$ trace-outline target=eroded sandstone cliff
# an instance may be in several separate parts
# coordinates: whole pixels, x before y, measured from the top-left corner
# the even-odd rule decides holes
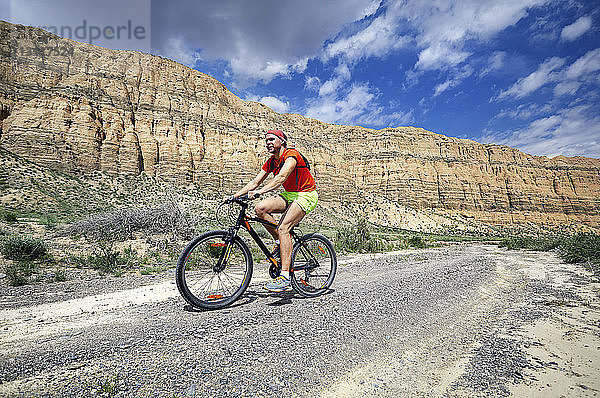
[[[211,77],[164,58],[130,51],[115,51],[60,38],[42,30],[0,22],[0,146],[36,163],[71,173],[99,170],[116,175],[147,174],[179,184],[197,184],[207,192],[231,192],[253,175],[266,157],[262,138],[265,130],[279,127],[292,137],[292,144],[309,156],[323,203],[331,209],[351,208],[360,209],[373,221],[400,226],[418,228],[414,218],[429,219],[421,228],[460,217],[462,223],[472,220],[490,224],[508,225],[530,223],[556,225],[575,223],[600,226],[600,160],[585,158],[547,158],[528,155],[512,148],[447,137],[417,128],[402,127],[377,131],[358,127],[331,125],[297,115],[278,114],[262,104],[241,100]]]

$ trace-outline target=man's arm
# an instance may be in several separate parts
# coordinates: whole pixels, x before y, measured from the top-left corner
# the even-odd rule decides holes
[[[278,174],[270,181],[265,186],[258,190],[254,191],[254,193],[263,194],[271,191],[276,189],[283,184],[296,167],[297,163],[296,159],[293,157],[289,157],[285,162],[279,174]]]
[[[257,176],[245,186],[240,190],[233,195],[236,198],[241,196],[247,193],[252,190],[256,189],[267,177],[268,173],[262,169],[261,169]]]

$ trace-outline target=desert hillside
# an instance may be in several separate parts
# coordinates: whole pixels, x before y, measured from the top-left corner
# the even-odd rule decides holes
[[[99,171],[110,176],[131,176],[144,175],[180,186],[196,185],[201,192],[223,194],[232,192],[255,173],[266,157],[262,138],[265,130],[278,127],[289,135],[292,143],[310,159],[323,205],[331,211],[342,212],[351,218],[360,211],[373,222],[412,229],[425,229],[441,225],[465,228],[475,225],[520,226],[531,224],[548,226],[581,225],[600,227],[600,160],[585,158],[548,158],[528,155],[512,148],[447,137],[415,127],[402,127],[379,130],[329,124],[292,114],[278,114],[262,104],[240,100],[218,81],[202,73],[161,57],[130,51],[116,51],[63,39],[42,30],[0,22],[0,147],[37,165],[75,176]]]

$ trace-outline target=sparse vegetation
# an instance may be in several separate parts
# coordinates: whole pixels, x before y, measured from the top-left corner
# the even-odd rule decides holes
[[[517,237],[510,237],[502,240],[499,245],[501,247],[505,247],[510,250],[523,249],[534,251],[547,251],[552,250],[558,247],[562,239],[558,237],[549,237],[539,236],[535,237],[527,236],[519,236]]]
[[[584,263],[587,268],[600,278],[600,235],[591,233],[579,233],[564,240],[559,247],[559,254],[564,261],[568,263]]]
[[[571,236],[543,236],[533,237],[529,236],[515,237],[508,238],[502,241],[499,246],[514,250],[515,249],[522,249],[538,251],[547,251],[556,249],[560,257],[567,263],[584,263],[596,276],[600,276],[600,235],[592,233],[579,233]]]
[[[42,271],[44,266],[54,265],[55,261],[49,252],[48,246],[44,240],[36,238],[10,235],[0,242],[0,250],[4,258],[8,260],[3,270],[7,277],[9,285],[14,286],[21,286],[32,283],[36,283],[44,280],[48,282],[56,282],[66,280],[66,269],[57,268],[45,277]]]
[[[31,261],[45,259],[49,254],[47,245],[43,240],[35,238],[18,236],[12,235],[5,239],[1,242],[0,251],[5,258],[16,261]]]
[[[14,286],[22,286],[31,283],[34,276],[38,271],[38,265],[31,261],[15,261],[5,267],[5,272],[8,279],[9,285]]]
[[[74,258],[75,262],[82,266],[86,266],[98,271],[102,274],[111,274],[116,276],[120,276],[140,265],[143,261],[138,255],[136,251],[128,247],[122,251],[114,249],[114,242],[100,241],[97,248],[93,253],[86,256],[79,256]]]
[[[59,218],[58,216],[54,214],[49,214],[47,213],[39,217],[39,220],[40,224],[44,225],[49,229],[55,229],[57,226],[59,222]]]
[[[0,219],[8,223],[13,223],[17,221],[18,219],[18,217],[16,213],[11,211],[6,210],[2,210],[1,212],[0,210]]]
[[[568,263],[574,263],[587,261],[596,262],[600,262],[600,235],[589,233],[580,233],[563,240],[560,245],[559,252],[562,258]]]
[[[411,236],[406,240],[408,245],[411,247],[416,248],[423,248],[427,247],[427,244],[420,235],[414,235],[412,236]]]
[[[113,397],[117,395],[122,389],[122,383],[118,376],[114,376],[110,377],[106,377],[100,378],[88,384],[88,387],[92,396],[109,397]]]
[[[66,235],[83,235],[90,239],[109,239],[120,241],[133,238],[134,232],[141,232],[147,235],[154,234],[167,234],[173,238],[191,239],[195,234],[198,221],[194,216],[183,210],[177,203],[172,202],[162,204],[156,207],[137,207],[125,208],[93,215],[83,220],[68,225],[62,232]]]
[[[198,219],[193,215],[183,210],[181,206],[174,202],[168,202],[155,207],[136,207],[120,209],[93,215],[85,219],[69,225],[62,229],[60,235],[70,235],[75,238],[83,237],[94,246],[91,254],[77,256],[72,258],[77,265],[90,267],[97,270],[104,274],[121,275],[126,272],[145,266],[139,272],[148,273],[158,269],[164,269],[164,266],[147,266],[148,262],[160,263],[162,257],[161,253],[169,255],[180,241],[190,240],[196,233],[199,223]],[[117,243],[126,241],[135,237],[144,238],[146,242],[154,244],[153,257],[141,257],[135,250],[128,248],[121,250],[116,249]]]
[[[335,247],[337,251],[344,252],[365,253],[382,251],[384,247],[384,244],[382,240],[371,236],[370,228],[367,222],[364,218],[359,218],[356,224],[346,228],[344,227],[340,228],[337,232],[335,240]]]
[[[378,226],[370,225],[364,219],[360,218],[355,225],[344,228],[339,228],[336,233],[335,243],[337,251],[362,253],[391,251],[396,250],[414,248],[426,248],[431,246],[430,239],[423,234],[410,231]]]
[[[142,268],[140,271],[141,275],[150,275],[156,273],[162,272],[168,269],[169,267],[165,265],[161,265],[163,266],[159,266],[149,267],[147,266]]]
[[[65,269],[63,268],[56,268],[54,271],[53,276],[52,278],[54,282],[63,282],[67,280],[67,274]]]

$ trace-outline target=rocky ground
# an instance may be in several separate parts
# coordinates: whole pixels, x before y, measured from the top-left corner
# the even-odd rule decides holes
[[[291,293],[273,294],[262,290],[261,285],[267,278],[265,265],[257,264],[251,286],[241,300],[228,309],[217,311],[196,311],[186,306],[176,289],[172,270],[152,276],[107,277],[23,287],[0,286],[0,396],[234,397],[259,396],[385,397],[408,396],[594,396],[600,393],[600,285],[580,267],[564,264],[552,253],[515,252],[482,245],[467,245],[376,255],[365,255],[342,259],[331,293],[308,300]]]

